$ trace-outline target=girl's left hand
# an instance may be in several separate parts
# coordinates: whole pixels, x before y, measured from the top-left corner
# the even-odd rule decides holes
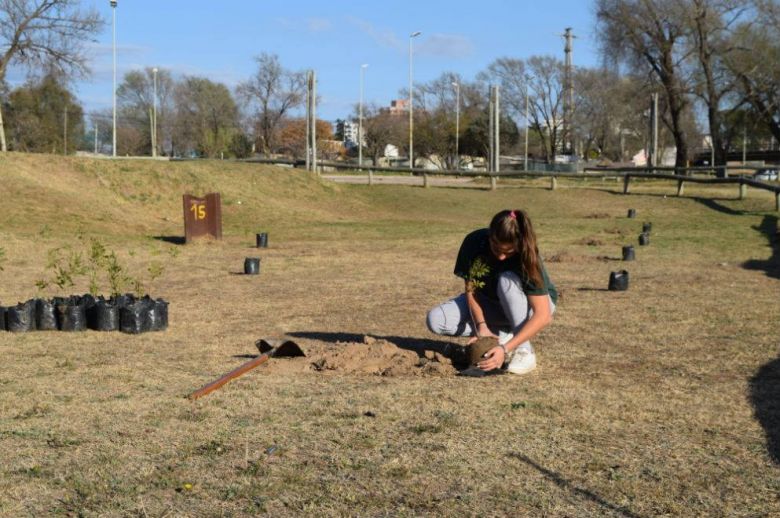
[[[489,350],[485,355],[485,359],[477,364],[479,368],[485,371],[490,371],[499,368],[503,365],[505,358],[504,350],[500,347],[497,346]]]

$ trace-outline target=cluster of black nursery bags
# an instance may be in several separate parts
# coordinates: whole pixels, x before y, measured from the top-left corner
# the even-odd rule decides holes
[[[103,296],[96,297],[88,294],[83,296],[57,297],[50,299],[32,299],[11,307],[0,307],[0,330],[15,332],[26,332],[38,330],[82,331],[89,329],[100,331],[119,331],[135,334],[151,331],[162,331],[168,328],[168,302],[162,299],[153,299],[148,296],[137,298],[130,294],[113,296],[106,300]]]

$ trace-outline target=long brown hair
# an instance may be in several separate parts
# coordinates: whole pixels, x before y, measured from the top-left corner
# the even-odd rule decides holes
[[[496,214],[492,219],[489,229],[490,238],[499,243],[512,243],[519,256],[523,272],[537,287],[543,287],[544,283],[542,275],[536,236],[529,217],[523,210],[518,209],[504,210]]]

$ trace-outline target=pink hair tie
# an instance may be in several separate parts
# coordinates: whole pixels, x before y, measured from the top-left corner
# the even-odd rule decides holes
[[[514,210],[512,210],[511,212],[510,210],[509,216],[511,219],[515,219],[517,218],[516,214]]]

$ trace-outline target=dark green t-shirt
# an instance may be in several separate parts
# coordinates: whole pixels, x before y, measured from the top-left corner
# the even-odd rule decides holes
[[[557,304],[557,290],[550,280],[543,263],[540,258],[541,270],[544,286],[536,286],[528,277],[523,270],[519,255],[515,255],[503,261],[496,259],[490,250],[489,237],[489,229],[485,228],[471,232],[465,237],[458,254],[454,270],[456,276],[467,279],[471,266],[476,259],[481,257],[490,270],[481,280],[486,284],[476,291],[492,301],[498,301],[497,289],[499,275],[507,270],[517,273],[521,280],[522,288],[526,295],[545,295],[549,294],[553,302]]]

